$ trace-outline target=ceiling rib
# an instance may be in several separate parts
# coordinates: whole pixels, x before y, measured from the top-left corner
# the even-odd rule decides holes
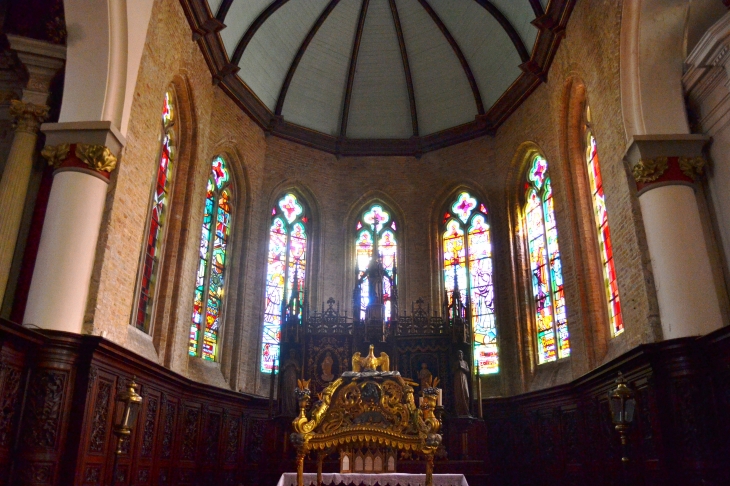
[[[238,65],[247,46],[260,27],[269,17],[281,7],[289,1],[287,0],[275,0],[257,17],[239,41],[231,58],[231,63],[234,65]]]
[[[540,0],[529,0],[529,2],[534,12],[536,18],[543,16],[545,12],[541,4]]]
[[[395,0],[389,0],[390,7],[396,31],[401,54],[402,61],[405,74],[410,106],[411,117],[412,121],[412,128],[413,136],[415,137],[419,136],[418,119],[413,84],[403,33]]]
[[[502,27],[512,41],[523,63],[528,61],[530,59],[530,55],[516,30],[505,16],[489,0],[474,0],[480,5],[488,11]]]
[[[342,115],[340,133],[340,137],[345,137],[346,133],[353,85],[355,72],[360,45],[362,38],[363,29],[369,3],[369,0],[363,0],[359,15],[356,33],[354,39],[349,68]]]
[[[275,110],[275,115],[280,116],[282,112],[285,99],[294,74],[307,48],[321,26],[341,0],[331,0],[322,12],[306,36],[295,56],[290,66],[279,94]]]
[[[222,23],[224,23],[225,18],[234,0],[223,0],[220,6],[216,15],[216,19]]]
[[[427,0],[418,0],[421,5],[431,18],[440,30],[455,53],[465,73],[472,90],[479,115],[484,115],[484,108],[479,88],[472,71],[459,45],[446,26],[430,5]]]

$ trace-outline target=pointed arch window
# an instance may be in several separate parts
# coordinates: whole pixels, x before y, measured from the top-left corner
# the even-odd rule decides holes
[[[261,361],[261,371],[270,373],[279,359],[280,338],[282,319],[286,303],[298,296],[300,302],[304,302],[304,291],[307,266],[307,253],[309,217],[306,208],[294,193],[286,193],[271,210],[272,220],[270,230],[266,282],[266,290]]]
[[[227,163],[223,157],[219,156],[212,161],[211,173],[208,180],[203,222],[200,241],[199,260],[195,286],[191,329],[189,343],[189,354],[213,362],[218,358],[219,338],[224,300],[225,278],[233,199],[230,174]]]
[[[445,214],[442,225],[443,263],[444,281],[448,301],[451,301],[456,283],[461,291],[466,291],[470,310],[472,331],[474,338],[474,364],[480,375],[492,374],[499,372],[499,361],[494,299],[492,251],[488,211],[485,205],[467,191],[459,193]]]
[[[550,178],[546,158],[535,154],[528,169],[525,185],[526,197],[525,220],[532,284],[534,307],[536,318],[538,363],[541,364],[570,356],[570,347],[561,263]]]
[[[599,247],[599,252],[602,270],[604,291],[608,308],[609,322],[613,336],[619,335],[624,330],[617,279],[614,261],[612,244],[600,167],[596,140],[593,134],[590,122],[590,109],[586,105],[586,131],[585,136],[587,169]]]
[[[362,278],[371,260],[375,243],[377,241],[377,250],[387,275],[383,277],[383,303],[385,307],[385,320],[391,319],[393,310],[391,305],[394,294],[397,290],[391,287],[391,278],[395,282],[397,270],[397,236],[398,226],[396,220],[392,216],[392,211],[379,204],[374,204],[362,213],[356,225],[357,236],[355,241],[356,253],[356,263],[358,278]],[[365,319],[365,311],[369,302],[369,287],[366,276],[361,283],[361,300],[360,319]]]
[[[176,112],[174,92],[170,89],[165,93],[161,117],[161,142],[156,176],[154,184],[148,223],[138,281],[137,303],[133,321],[135,327],[145,332],[149,332],[151,326],[160,265],[163,249],[169,203],[174,179],[174,163],[176,144],[175,128],[176,118]]]

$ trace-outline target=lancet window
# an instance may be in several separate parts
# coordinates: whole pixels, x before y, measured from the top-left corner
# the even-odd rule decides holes
[[[535,155],[532,159],[526,175],[525,188],[526,194],[525,221],[531,274],[534,308],[536,319],[538,364],[541,364],[570,356],[570,347],[562,272],[550,177],[549,177],[547,160],[540,155]]]
[[[230,173],[225,159],[219,155],[212,162],[211,172],[208,182],[200,244],[198,270],[196,276],[191,329],[189,343],[189,354],[213,362],[218,358],[219,342],[224,300],[226,264],[227,262],[232,210],[232,191]]]
[[[623,332],[624,326],[621,311],[618,286],[614,261],[612,244],[600,167],[596,141],[590,125],[590,109],[586,106],[586,128],[585,137],[587,170],[598,240],[599,252],[603,278],[603,284],[608,310],[609,322],[612,334],[615,336]]]
[[[366,272],[371,262],[374,249],[377,253],[376,256],[380,258],[385,273],[382,284],[383,303],[385,307],[385,320],[391,319],[393,310],[391,306],[396,289],[390,282],[397,283],[397,238],[398,226],[390,211],[379,204],[373,204],[362,214],[356,225],[356,264],[360,289],[360,319],[365,319],[365,311],[369,303],[369,286]]]
[[[492,249],[488,211],[485,205],[466,191],[459,194],[444,215],[442,227],[443,259],[443,272],[447,301],[452,302],[457,285],[461,295],[466,295],[474,340],[474,364],[481,376],[499,372],[499,361],[494,299]]]
[[[307,266],[307,251],[309,218],[306,208],[295,194],[287,193],[277,201],[271,211],[272,221],[270,229],[266,282],[266,288],[261,363],[261,372],[271,372],[278,363],[282,320],[288,305],[304,301],[305,281]]]
[[[175,99],[173,90],[168,90],[165,94],[160,121],[161,141],[159,152],[159,157],[151,202],[148,225],[146,230],[138,286],[136,311],[134,315],[133,324],[142,331],[149,332],[151,326],[161,260],[163,249],[169,204],[174,178],[175,138],[175,126],[176,118]]]

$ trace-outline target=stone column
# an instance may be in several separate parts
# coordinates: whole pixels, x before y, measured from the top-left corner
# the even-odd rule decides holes
[[[41,154],[56,168],[25,313],[22,324],[42,328],[78,333],[82,332],[87,301],[110,174],[116,168],[117,158],[125,139],[109,122],[71,122],[43,125],[47,143]]]
[[[22,100],[11,100],[10,113],[15,120],[16,128],[9,155],[0,182],[0,301],[5,293],[20,226],[33,163],[39,127],[48,115],[47,101],[51,79],[63,65],[65,57],[65,47],[22,37],[7,35],[11,49],[17,54],[28,75],[27,83],[22,91]]]
[[[9,275],[21,220],[33,162],[38,130],[41,123],[48,113],[48,106],[40,105],[13,100],[9,111],[16,121],[16,129],[8,158],[0,182],[0,296],[4,295]]]
[[[719,328],[723,325],[717,289],[713,276],[707,243],[705,239],[695,192],[695,181],[702,174],[705,161],[701,152],[709,137],[702,135],[682,135],[634,135],[626,155],[636,182],[655,282],[664,339],[703,335]]]

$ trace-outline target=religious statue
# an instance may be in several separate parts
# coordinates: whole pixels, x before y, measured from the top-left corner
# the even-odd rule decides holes
[[[330,352],[328,350],[324,359],[321,365],[322,372],[321,379],[325,382],[329,382],[333,380],[334,376],[332,372],[332,368],[334,362]]]
[[[454,370],[454,400],[456,415],[459,416],[469,416],[469,399],[470,401],[469,389],[470,369],[468,364],[464,359],[463,351],[459,350],[457,354],[458,363]]]
[[[282,367],[281,374],[281,412],[283,416],[289,416],[293,417],[298,415],[298,407],[297,400],[295,396],[295,391],[297,387],[297,383],[300,373],[300,367],[296,357],[296,350],[290,350],[289,357]]]
[[[418,377],[420,382],[421,390],[428,388],[430,383],[432,379],[432,374],[428,368],[426,363],[422,363],[421,368],[418,373]]]

